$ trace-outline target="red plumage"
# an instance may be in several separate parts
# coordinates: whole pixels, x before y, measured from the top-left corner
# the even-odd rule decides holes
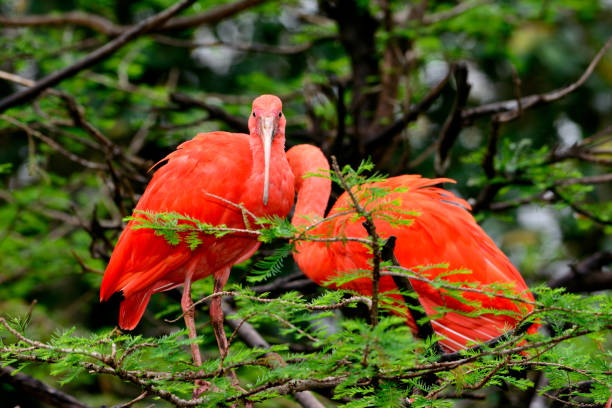
[[[434,186],[443,182],[455,182],[449,179],[428,179],[415,175],[405,175],[362,186],[362,189],[383,189],[390,191],[381,198],[373,198],[371,193],[361,194],[360,202],[368,211],[379,207],[384,215],[374,219],[377,232],[382,238],[397,237],[394,253],[400,264],[430,279],[453,270],[466,269],[472,273],[448,275],[442,279],[451,282],[477,282],[482,285],[498,283],[512,284],[512,291],[527,301],[534,300],[519,272],[479,226],[469,212],[469,204],[452,193]],[[441,317],[432,320],[432,328],[444,338],[440,342],[449,351],[466,347],[469,342],[485,341],[498,336],[514,326],[532,307],[527,304],[518,305],[508,299],[470,292],[462,292],[465,299],[480,302],[480,308],[510,311],[512,316],[488,313],[473,317],[464,316],[460,312],[472,312],[474,308],[435,289],[428,283],[411,279],[411,283],[428,315],[435,313],[435,306],[445,306],[458,312],[447,312]],[[370,269],[372,256],[364,244],[352,241],[330,243],[301,241],[296,243],[295,260],[306,275],[319,284],[350,271]],[[318,177],[301,178],[306,173],[330,168],[320,149],[313,146],[301,145],[288,150],[287,156],[295,176],[298,196],[293,224],[299,226],[309,225],[323,216],[331,188],[329,179]],[[313,236],[366,238],[368,234],[362,224],[363,219],[355,220],[354,214],[339,216],[323,223],[308,233]],[[370,278],[360,278],[341,286],[371,296],[372,286]],[[332,216],[352,207],[351,199],[344,192],[327,215]],[[402,295],[389,294],[404,311],[409,326],[416,333],[416,325],[406,310]],[[398,290],[391,276],[383,276],[380,281],[380,293]],[[387,217],[396,220],[410,220],[410,225],[392,225]],[[448,268],[436,267],[419,272],[418,266],[428,267],[448,263]]]
[[[240,208],[210,195],[222,197],[229,202],[242,205],[256,216],[286,216],[292,207],[294,195],[293,180],[284,152],[284,117],[279,118],[281,106],[277,97],[262,96],[253,103],[253,116],[250,120],[251,135],[222,132],[203,133],[184,143],[164,159],[166,163],[157,170],[134,210],[157,212],[175,212],[196,218],[206,223],[245,229],[244,217]],[[221,238],[200,234],[203,243],[193,250],[183,243],[173,246],[149,229],[132,229],[135,221],[131,221],[120,236],[105,273],[100,292],[100,300],[106,300],[115,292],[121,291],[125,298],[121,305],[119,324],[123,329],[133,329],[140,320],[151,295],[183,284],[188,274],[192,275],[191,281],[211,275],[222,276],[231,266],[248,258],[259,247],[259,242],[252,236],[229,235]],[[263,201],[265,172],[263,138],[258,120],[260,116],[273,117],[275,129],[272,133],[268,195]]]

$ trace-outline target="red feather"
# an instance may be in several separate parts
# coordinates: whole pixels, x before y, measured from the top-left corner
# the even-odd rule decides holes
[[[397,221],[411,221],[409,226],[389,222],[389,218],[379,217],[374,219],[377,233],[383,238],[396,237],[395,255],[400,264],[431,279],[453,270],[468,269],[471,274],[456,274],[443,277],[448,282],[476,282],[482,285],[501,283],[510,284],[513,292],[529,302],[534,300],[519,272],[479,226],[469,212],[469,204],[452,193],[434,186],[443,182],[455,182],[449,179],[427,179],[417,175],[405,175],[362,186],[362,191],[371,190],[365,194],[356,192],[362,206],[369,210],[380,208],[385,216]],[[427,314],[435,314],[435,308],[443,305],[458,312],[448,312],[432,321],[433,330],[445,338],[440,342],[448,351],[464,348],[471,342],[485,341],[495,337],[515,326],[520,317],[533,308],[529,304],[518,305],[508,299],[470,292],[463,292],[464,299],[480,302],[482,308],[514,312],[512,316],[488,313],[475,317],[463,316],[461,312],[472,312],[474,308],[437,290],[426,282],[410,279]],[[328,243],[300,241],[296,243],[295,260],[306,275],[319,284],[351,271],[371,269],[372,256],[366,245],[352,241]],[[313,146],[301,145],[288,150],[287,157],[295,175],[298,197],[293,225],[308,225],[314,220],[322,218],[330,192],[330,180],[318,177],[301,178],[306,173],[330,168],[321,151]],[[335,217],[310,231],[311,236],[367,238],[368,234],[362,224],[364,219],[355,219],[354,213]],[[353,290],[371,297],[372,286],[370,278],[360,278],[345,284],[341,288]],[[353,207],[349,197],[345,192],[340,196],[327,216],[333,216]],[[403,298],[398,294],[388,294],[404,311],[408,324],[415,333],[417,326],[405,309]],[[398,290],[391,276],[383,276],[380,281],[380,293]],[[372,198],[371,188],[390,191],[381,198]],[[418,266],[429,267],[445,263],[449,268],[432,268],[419,273]]]
[[[266,207],[261,203],[263,176],[259,171],[260,164],[254,162],[248,135],[223,132],[212,132],[198,135],[193,139],[180,145],[177,150],[166,157],[167,162],[158,169],[134,210],[157,212],[174,212],[196,218],[206,223],[238,228],[245,228],[243,215],[240,209],[207,194],[219,196],[233,203],[241,203],[257,216],[271,215],[284,216],[288,213],[293,203],[293,178],[285,159],[283,146],[272,146],[283,153],[281,157],[271,164],[269,202]],[[163,237],[155,235],[151,229],[132,229],[135,221],[131,221],[121,235],[106,270],[100,292],[100,300],[106,300],[115,292],[122,291],[125,298],[121,305],[120,326],[125,329],[133,329],[142,316],[151,294],[182,285],[187,270],[194,270],[194,280],[213,274],[247,258],[258,248],[259,242],[252,237],[242,237],[230,236],[217,239],[210,235],[201,235],[203,242],[193,251],[183,243],[176,246],[169,245]]]

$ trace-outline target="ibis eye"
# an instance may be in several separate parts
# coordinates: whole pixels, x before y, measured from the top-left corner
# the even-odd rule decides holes
[[[256,115],[254,111],[252,114],[253,117],[256,117]]]
[[[279,112],[278,117],[281,118],[282,116],[282,112]]]

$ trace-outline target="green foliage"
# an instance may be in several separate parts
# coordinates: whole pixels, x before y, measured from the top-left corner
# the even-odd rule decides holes
[[[0,174],[6,174],[10,173],[12,166],[12,164],[10,163],[4,163],[0,164]]]
[[[247,278],[249,283],[257,283],[277,276],[282,272],[282,268],[286,257],[290,255],[292,247],[289,245],[285,245],[280,248],[276,249],[273,254],[262,259],[256,262],[252,271],[253,274]]]
[[[436,375],[443,380],[440,385],[432,385],[419,380],[420,376],[434,368],[436,363],[422,352],[423,342],[414,338],[400,317],[384,316],[376,327],[360,319],[339,319],[335,332],[326,332],[321,323],[323,318],[328,319],[335,314],[311,312],[324,305],[329,306],[341,299],[338,292],[330,292],[323,298],[308,303],[297,291],[272,299],[253,295],[249,290],[237,289],[234,296],[241,309],[233,318],[246,319],[256,327],[277,326],[283,339],[279,345],[267,350],[251,349],[237,342],[231,345],[230,353],[223,363],[226,368],[236,364],[254,369],[253,387],[283,382],[337,379],[336,397],[360,397],[342,406],[396,406],[399,401],[408,397],[415,403],[422,404],[425,397],[432,404],[446,407],[450,400],[439,395],[446,388],[455,383],[460,389],[507,384],[522,390],[533,386],[532,381],[512,375],[525,364],[545,373],[551,382],[541,392],[547,392],[586,380],[594,381],[594,387],[580,395],[603,404],[609,396],[603,391],[612,385],[608,374],[611,355],[597,351],[602,337],[612,324],[612,304],[608,297],[586,298],[542,287],[535,290],[540,300],[535,315],[539,320],[554,323],[556,327],[568,327],[549,336],[541,334],[528,336],[527,354],[521,354],[518,341],[523,337],[510,337],[505,347],[485,348],[479,352],[465,352],[465,358],[471,363],[460,368],[450,365],[442,371],[436,369]],[[86,371],[110,370],[125,375],[147,376],[149,385],[185,398],[192,391],[194,374],[184,371],[189,356],[185,346],[188,342],[184,330],[165,336],[150,338],[105,331],[89,336],[77,336],[73,329],[56,332],[50,342],[40,343],[29,339],[23,322],[2,320],[3,330],[0,357],[5,364],[18,364],[31,358],[51,363],[51,373],[61,377],[60,383],[70,383]],[[205,406],[213,406],[241,392],[228,386],[228,380],[217,371],[221,360],[213,358],[204,363],[201,376],[225,391],[206,393],[201,403]],[[287,344],[303,338],[314,339],[314,351],[297,353],[289,351]],[[280,395],[273,390],[253,394],[253,401],[262,401]],[[281,366],[266,360],[265,353],[274,353],[286,361]],[[577,341],[585,353],[574,353]],[[510,354],[500,354],[505,350],[517,350]],[[20,335],[19,339],[9,329]],[[537,351],[538,359],[532,357]]]
[[[383,314],[376,325],[361,319],[343,318],[332,312],[339,306],[354,307],[364,299],[346,291],[328,291],[310,301],[298,292],[287,292],[276,298],[259,295],[236,284],[231,291],[239,310],[231,318],[250,323],[257,328],[274,328],[276,344],[265,350],[246,347],[231,336],[230,354],[222,360],[215,356],[206,360],[198,374],[186,369],[189,359],[185,330],[161,337],[122,334],[108,330],[87,336],[77,335],[75,329],[58,331],[45,343],[32,339],[28,332],[30,317],[2,320],[0,360],[25,370],[31,360],[49,363],[50,374],[57,377],[60,384],[71,384],[86,373],[107,373],[147,387],[169,401],[187,401],[194,387],[194,378],[206,379],[216,388],[202,395],[198,403],[204,406],[216,406],[241,395],[241,389],[231,387],[225,374],[230,367],[242,367],[250,382],[249,387],[255,390],[248,399],[261,402],[286,395],[287,390],[281,386],[291,380],[295,384],[332,381],[335,398],[351,401],[340,405],[345,407],[394,406],[407,399],[417,406],[450,406],[452,397],[447,391],[509,386],[523,391],[533,386],[533,381],[516,375],[526,366],[544,372],[551,382],[541,392],[553,391],[586,380],[594,382],[587,392],[571,393],[603,404],[607,397],[605,392],[612,384],[607,372],[612,356],[595,350],[608,340],[612,320],[612,300],[606,295],[585,297],[541,286],[533,290],[538,300],[526,321],[539,324],[548,323],[552,330],[551,334],[509,334],[498,343],[463,352],[456,363],[448,363],[440,368],[433,345],[437,338],[416,339],[402,317]],[[419,324],[451,312],[472,316],[484,314],[512,314],[512,312],[483,308],[481,304],[465,296],[473,291],[514,301],[520,306],[523,300],[514,294],[512,285],[504,284],[481,285],[468,281],[462,281],[456,276],[472,274],[467,270],[449,270],[446,264],[421,266],[410,270],[384,263],[384,272],[404,275],[410,278],[425,281],[445,297],[472,307],[473,312],[460,312],[448,307],[438,307],[435,313],[421,320]],[[135,229],[146,228],[165,238],[169,245],[185,244],[193,249],[202,243],[199,234],[210,234],[219,239],[237,231],[225,226],[212,226],[187,215],[139,211],[127,219]],[[291,251],[291,245],[285,244],[269,256],[256,263],[254,272],[248,281],[259,282],[275,278],[281,271],[283,261]],[[296,233],[280,220],[257,220],[254,225],[265,225],[267,237],[286,240]],[[370,269],[337,276],[329,282],[339,286],[360,278],[372,276]],[[346,167],[337,182],[345,183],[345,175],[352,178],[353,187],[366,189],[363,183],[373,181]],[[295,342],[307,342],[309,351],[292,352],[288,345]],[[384,297],[380,301],[383,310],[399,312],[392,302]],[[195,293],[210,291],[210,284],[193,287]],[[382,198],[391,191],[377,190],[367,193]],[[573,352],[579,341],[584,349],[593,351],[580,354]],[[389,210],[382,207],[369,209],[373,216]],[[434,374],[440,380],[432,384],[425,376]],[[205,343],[206,333],[196,341]],[[175,306],[164,313],[178,311]]]
[[[560,89],[577,80],[609,35],[610,7],[606,1],[558,0],[491,1],[484,5],[475,0],[423,2],[389,1],[392,27],[387,28],[385,2],[359,1],[357,10],[375,18],[374,48],[346,43],[368,28],[337,24],[324,9],[334,2],[320,1],[318,10],[309,9],[311,2],[266,2],[210,25],[141,36],[101,62],[53,86],[75,98],[85,118],[112,146],[73,121],[65,101],[52,91],[2,113],[29,128],[28,132],[0,118],[0,311],[7,325],[0,325],[0,365],[15,368],[97,407],[120,404],[149,389],[146,404],[160,404],[160,394],[190,400],[196,376],[212,383],[201,402],[202,406],[229,406],[229,399],[242,394],[219,367],[234,367],[249,398],[267,407],[291,403],[286,390],[309,381],[309,389],[334,389],[335,401],[325,401],[328,406],[397,406],[408,397],[413,407],[446,407],[464,403],[462,394],[482,390],[490,406],[497,401],[526,400],[520,391],[533,387],[533,370],[541,371],[549,383],[537,391],[588,404],[606,405],[610,395],[610,292],[576,294],[537,285],[554,279],[565,266],[610,249],[612,211],[609,183],[569,183],[565,181],[609,173],[610,137],[593,138],[610,126],[610,51],[583,85],[557,102],[526,110],[515,120],[500,126],[491,175],[482,170],[492,134],[490,118],[469,119],[455,142],[446,174],[459,182],[451,188],[456,195],[476,204],[478,220],[521,270],[536,296],[535,312],[527,319],[545,326],[538,335],[511,336],[498,345],[462,352],[465,362],[436,367],[435,338],[417,340],[398,316],[404,311],[384,295],[380,300],[380,322],[374,326],[364,317],[369,301],[351,291],[312,290],[286,292],[282,286],[265,295],[235,282],[272,284],[295,267],[290,254],[294,239],[308,237],[285,219],[253,219],[238,202],[245,225],[210,225],[186,214],[137,212],[128,217],[148,179],[147,169],[180,143],[200,132],[222,129],[236,132],[238,125],[202,108],[175,103],[170,96],[179,91],[244,121],[253,95],[279,93],[288,122],[287,146],[315,141],[346,164],[352,150],[360,157],[341,169],[342,178],[373,220],[406,229],[419,215],[395,200],[379,201],[395,191],[366,185],[384,180],[383,174],[415,173],[434,176],[432,153],[456,97],[454,79],[405,131],[371,149],[365,141],[420,103],[439,78],[440,66],[467,60],[471,92],[464,111],[488,103]],[[221,362],[204,304],[198,311],[198,340],[206,358],[200,375],[192,365],[176,291],[154,296],[136,332],[127,335],[109,329],[117,324],[117,310],[97,302],[101,275],[125,219],[134,229],[152,229],[169,244],[197,250],[210,241],[244,233],[261,242],[267,257],[233,270],[228,289],[238,310],[234,318],[253,324],[272,346],[270,350],[252,349],[234,335],[228,356]],[[34,81],[66,67],[113,39],[88,26],[61,25],[1,28],[2,70]],[[96,14],[118,25],[131,25],[175,3],[171,0],[91,1],[3,1],[0,12],[8,18],[79,11]],[[505,313],[479,306],[466,289],[513,298],[512,287],[501,285],[478,286],[469,281],[469,270],[452,270],[446,265],[423,265],[407,271],[381,260],[382,273],[421,278],[447,299],[475,307],[467,316]],[[391,113],[377,124],[370,121],[379,105],[368,100],[383,89],[382,72],[369,72],[368,61],[353,60],[363,49],[379,69],[395,58],[391,72],[399,78],[388,98]],[[191,17],[232,1],[199,0],[181,15]],[[0,389],[5,404],[29,406],[39,401],[12,401],[20,392],[2,382]],[[336,286],[373,276],[371,268],[331,278]],[[100,166],[89,169],[36,136],[32,130],[59,144],[67,152]],[[194,281],[193,294],[200,299],[213,293],[212,279]],[[599,151],[589,159],[557,157],[579,146]],[[23,88],[4,79],[0,80],[0,99]],[[529,212],[553,215],[544,222],[524,221]],[[478,206],[489,186],[496,193],[489,205]],[[305,46],[301,52],[274,53],[275,47],[291,47]],[[334,194],[343,190],[337,174],[322,174],[335,182]],[[567,141],[561,132],[564,123],[575,125]],[[440,306],[423,323],[452,310]],[[374,240],[369,238],[359,241],[371,254]],[[351,220],[363,222],[366,216],[354,211]],[[392,294],[415,298],[414,292],[398,291]],[[469,10],[440,19],[465,5]],[[186,43],[179,46],[167,45],[168,38]],[[346,244],[350,236],[332,238]],[[426,378],[435,371],[437,383]],[[590,387],[572,387],[587,381]]]

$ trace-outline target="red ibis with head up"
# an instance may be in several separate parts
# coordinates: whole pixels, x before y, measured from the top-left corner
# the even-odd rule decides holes
[[[254,100],[248,123],[250,135],[218,131],[200,134],[181,145],[164,159],[166,163],[157,170],[134,210],[162,213],[174,212],[192,217],[208,224],[244,229],[249,222],[244,209],[257,217],[274,216],[285,217],[292,207],[294,198],[294,179],[285,155],[285,120],[280,99],[271,95],[263,95]],[[193,250],[184,243],[172,246],[151,229],[133,229],[135,221],[131,221],[122,233],[113,252],[101,285],[100,298],[106,301],[114,292],[121,292],[124,297],[120,307],[119,326],[129,330],[135,328],[142,316],[152,294],[185,285],[181,303],[190,339],[196,338],[193,304],[190,289],[192,281],[213,275],[215,292],[220,292],[227,282],[231,266],[247,259],[256,251],[260,243],[252,236],[229,235],[219,238],[209,235],[201,234],[202,243]],[[226,355],[228,346],[223,326],[223,316],[220,297],[214,297],[210,306],[211,321],[222,357]],[[192,343],[192,355],[197,366],[202,364],[197,344]]]

